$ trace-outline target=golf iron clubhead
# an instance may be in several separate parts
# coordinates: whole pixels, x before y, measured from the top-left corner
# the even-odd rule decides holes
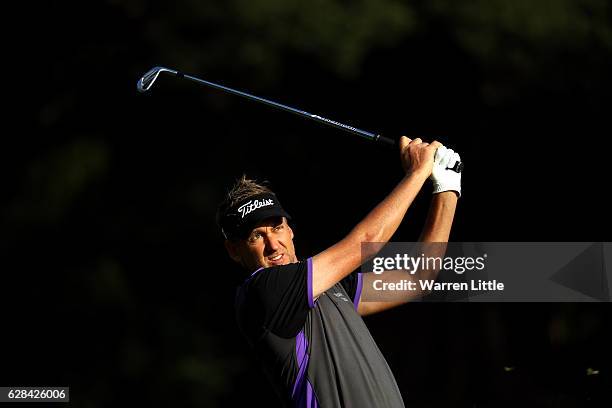
[[[167,72],[174,75],[179,75],[178,71],[162,67],[154,67],[144,74],[140,80],[138,81],[137,86],[138,91],[143,93],[149,91],[152,86],[157,79],[160,73]]]

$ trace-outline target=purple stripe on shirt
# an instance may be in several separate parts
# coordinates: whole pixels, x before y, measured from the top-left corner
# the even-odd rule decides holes
[[[308,365],[309,356],[307,352],[308,350],[308,341],[305,335],[303,330],[298,333],[296,337],[295,352],[298,365],[298,374],[297,374],[292,393],[293,400],[297,400],[296,393],[303,393],[307,367]]]
[[[313,276],[312,258],[308,258],[307,261],[307,295],[309,307],[312,308],[314,307],[313,294],[313,288],[312,284]]]
[[[292,393],[292,398],[295,407],[304,408],[319,408],[319,405],[310,382],[307,377],[307,372],[309,359],[308,350],[308,341],[302,329],[296,337],[296,344],[295,349],[298,366],[298,374],[295,381]]]
[[[246,282],[247,282],[253,278],[257,273],[266,268],[262,267],[260,267],[260,268],[254,271],[245,281]]]
[[[255,275],[255,274],[265,268],[263,267],[261,267],[259,268],[252,273],[251,276]]]
[[[362,273],[357,273],[358,277],[357,286],[354,299],[354,305],[356,311],[358,308],[359,303],[363,284]]]
[[[310,408],[319,408],[319,404],[318,403],[311,384],[310,381],[306,380],[306,388],[307,386],[306,395],[306,400],[305,407]]]

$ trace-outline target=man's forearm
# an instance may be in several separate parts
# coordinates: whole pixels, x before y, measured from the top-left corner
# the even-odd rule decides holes
[[[387,242],[395,232],[401,223],[408,209],[414,200],[427,178],[427,176],[421,173],[413,173],[404,177],[386,198],[382,201],[353,229],[352,233],[357,233],[362,237],[361,242]]]
[[[452,191],[438,193],[433,196],[431,205],[425,223],[423,230],[419,239],[420,242],[448,242],[455,212],[458,199],[457,194]]]
[[[387,310],[421,297],[427,294],[418,283],[419,280],[425,280],[436,279],[439,269],[421,269],[413,272],[401,270],[386,271],[380,275],[376,275],[369,273],[364,274],[364,282],[361,297],[369,300],[359,303],[358,311],[362,316]],[[418,248],[418,253],[423,253],[430,257],[443,257],[446,250],[446,242],[448,241],[457,203],[457,195],[453,192],[444,192],[434,195],[420,240],[422,242],[435,243],[431,245],[423,245]],[[373,290],[373,280],[379,280],[386,283],[415,282],[417,290],[395,291],[393,298],[389,298],[387,293]],[[378,298],[382,300],[373,300]]]

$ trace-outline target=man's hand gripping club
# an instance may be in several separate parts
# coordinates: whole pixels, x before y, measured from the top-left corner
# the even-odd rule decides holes
[[[460,155],[436,141],[429,143],[424,142],[419,138],[412,140],[404,136],[400,140],[400,153],[403,167],[407,174],[427,175],[433,184],[433,194],[441,193],[447,191],[455,191],[460,198],[461,195],[461,173],[451,170],[457,162],[461,161]]]

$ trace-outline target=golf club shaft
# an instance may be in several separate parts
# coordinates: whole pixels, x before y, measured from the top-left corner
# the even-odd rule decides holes
[[[268,105],[288,112],[293,113],[324,124],[332,126],[337,128],[363,137],[370,140],[387,144],[394,145],[395,141],[377,134],[360,129],[314,114],[301,110],[273,101],[227,87],[186,74],[177,71],[176,76],[185,78],[198,83],[220,90]]]
[[[269,106],[295,114],[317,122],[331,126],[362,137],[375,142],[379,142],[385,145],[392,146],[397,146],[397,141],[387,137],[338,122],[301,110],[244,92],[205,80],[171,69],[160,67],[155,67],[149,71],[142,77],[138,83],[138,90],[145,93],[150,88],[161,72],[166,72],[174,75],[180,78],[184,78],[203,85],[265,104]],[[463,162],[457,162],[451,170],[457,172],[461,172],[463,168]]]

